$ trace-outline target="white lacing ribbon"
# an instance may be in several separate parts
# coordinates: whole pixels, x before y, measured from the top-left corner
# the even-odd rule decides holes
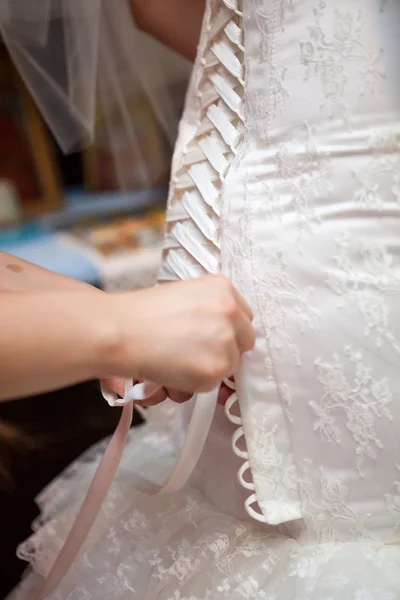
[[[238,479],[240,484],[243,488],[252,492],[247,498],[245,502],[245,507],[248,514],[254,519],[260,522],[266,523],[267,519],[261,511],[254,508],[255,504],[258,508],[258,501],[255,487],[252,478],[249,456],[247,449],[242,449],[239,444],[241,440],[245,446],[246,439],[243,427],[243,422],[240,416],[233,414],[233,409],[236,404],[238,408],[238,399],[237,392],[235,391],[227,401],[225,407],[225,413],[230,422],[237,427],[232,437],[232,450],[237,457],[244,461],[238,471]],[[244,478],[247,472],[250,476],[250,482]]]
[[[241,136],[239,124],[244,120],[241,111],[244,80],[244,67],[236,54],[242,50],[242,29],[233,18],[242,20],[242,13],[239,9],[239,0],[222,0],[223,4],[207,28],[209,40],[202,61],[205,73],[197,92],[202,114],[192,147],[184,148],[182,169],[172,180],[173,187],[184,198],[176,214],[171,206],[168,218],[170,230],[166,238],[164,262],[160,280],[187,279],[207,273],[216,273],[220,271],[219,250],[219,236],[220,188],[229,167],[228,156],[236,155]],[[123,401],[109,390],[103,390],[104,396],[111,405],[123,405],[123,411],[119,425],[104,455],[70,533],[38,596],[38,600],[42,600],[55,590],[69,569],[80,550],[105,498],[120,462],[132,419],[133,402],[142,401],[154,393],[158,387],[148,383],[134,385],[128,380]],[[192,417],[180,455],[166,483],[151,492],[157,494],[170,493],[178,490],[186,483],[200,456],[210,428],[218,398],[219,389],[197,396]],[[230,409],[238,399],[235,392],[227,406],[227,416],[239,426],[234,436],[233,443],[234,452],[246,461],[239,471],[239,481],[245,488],[255,492],[246,500],[246,509],[256,520],[264,520],[250,506],[256,502],[255,486],[245,481],[244,474],[249,467],[247,452],[239,449],[237,442],[244,434],[240,418],[230,415]],[[186,252],[184,257],[168,250],[183,248]],[[218,37],[222,32],[228,40],[222,42]],[[225,382],[229,387],[235,386],[230,382]],[[191,228],[197,226],[196,232]]]
[[[229,167],[231,157],[237,154],[243,128],[242,99],[244,92],[244,63],[241,57],[243,50],[243,14],[239,7],[239,0],[223,0],[209,27],[209,40],[202,59],[204,74],[202,84],[197,92],[202,112],[198,128],[193,141],[184,154],[181,172],[173,179],[174,186],[181,196],[181,202],[170,205],[167,218],[169,233],[166,239],[163,272],[166,280],[175,275],[181,280],[209,272],[218,272],[220,268],[219,220],[221,204],[220,188]],[[242,450],[239,445],[245,446],[245,436],[241,418],[232,414],[232,408],[239,401],[235,390],[226,406],[226,416],[237,427],[232,440],[233,452],[244,462],[238,472],[238,478],[241,485],[251,492],[245,503],[246,510],[251,517],[260,522],[266,522],[266,518],[259,509],[254,482],[245,480],[245,474],[251,481],[251,469],[247,450]],[[175,249],[186,249],[186,256],[176,256]],[[236,390],[231,381],[225,384]]]
[[[132,421],[133,411],[133,403],[145,400],[158,390],[160,386],[147,382],[130,387],[128,380],[124,398],[120,400],[117,395],[107,389],[103,390],[104,398],[112,405],[123,405],[123,412],[117,428],[101,460],[83,503],[67,538],[50,572],[46,578],[36,600],[43,600],[54,592],[69,570],[80,551],[94,523],[112,483],[122,457],[126,441]],[[219,387],[208,393],[198,394],[194,401],[194,409],[183,446],[175,464],[169,476],[163,485],[146,489],[146,493],[155,494],[164,494],[176,492],[182,488],[188,480],[200,457],[210,429],[218,399]]]

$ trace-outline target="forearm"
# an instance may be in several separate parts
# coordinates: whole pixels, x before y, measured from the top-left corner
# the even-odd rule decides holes
[[[107,296],[102,294],[94,295],[86,290],[82,292],[43,293],[39,292],[25,293],[9,291],[0,293],[0,315],[1,325],[0,348],[0,400],[39,393],[98,377],[108,372],[106,362],[108,353],[112,352],[115,335],[108,315]]]
[[[137,24],[142,30],[151,35],[187,58],[194,60],[201,29],[201,25],[205,6],[205,0],[130,0],[135,20]]]
[[[42,291],[87,291],[100,292],[97,289],[87,284],[55,273],[0,251],[0,291],[23,291],[27,292]]]

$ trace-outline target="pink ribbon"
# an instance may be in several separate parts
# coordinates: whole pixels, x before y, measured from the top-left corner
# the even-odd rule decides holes
[[[103,394],[110,405],[123,405],[122,415],[116,430],[97,469],[86,496],[68,536],[52,568],[43,583],[36,600],[43,600],[55,591],[68,572],[80,551],[97,517],[112,483],[121,460],[132,421],[134,402],[144,400],[154,394],[160,386],[147,382],[132,386],[133,381],[126,383],[124,399],[118,399],[117,395],[109,390],[103,389]],[[210,429],[218,399],[219,387],[211,392],[197,395],[192,416],[183,446],[173,469],[164,485],[155,488],[153,493],[157,494],[174,493],[183,487],[189,478],[199,459]]]

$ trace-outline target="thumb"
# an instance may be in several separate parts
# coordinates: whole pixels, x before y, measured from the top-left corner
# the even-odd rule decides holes
[[[116,393],[121,397],[125,396],[124,395],[125,387],[125,380],[121,378],[113,377],[108,377],[110,378],[105,378],[101,379],[101,383]]]

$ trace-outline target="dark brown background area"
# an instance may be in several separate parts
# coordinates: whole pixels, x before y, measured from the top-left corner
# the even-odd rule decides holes
[[[76,457],[93,444],[110,434],[116,426],[120,413],[118,409],[111,409],[102,398],[98,382],[90,382],[73,388],[33,398],[0,404],[0,422],[7,432],[7,436],[0,435],[0,468],[6,472],[6,478],[0,474],[0,598],[4,599],[9,591],[17,584],[26,565],[15,556],[16,546],[31,534],[31,523],[38,513],[34,500],[35,496]]]

